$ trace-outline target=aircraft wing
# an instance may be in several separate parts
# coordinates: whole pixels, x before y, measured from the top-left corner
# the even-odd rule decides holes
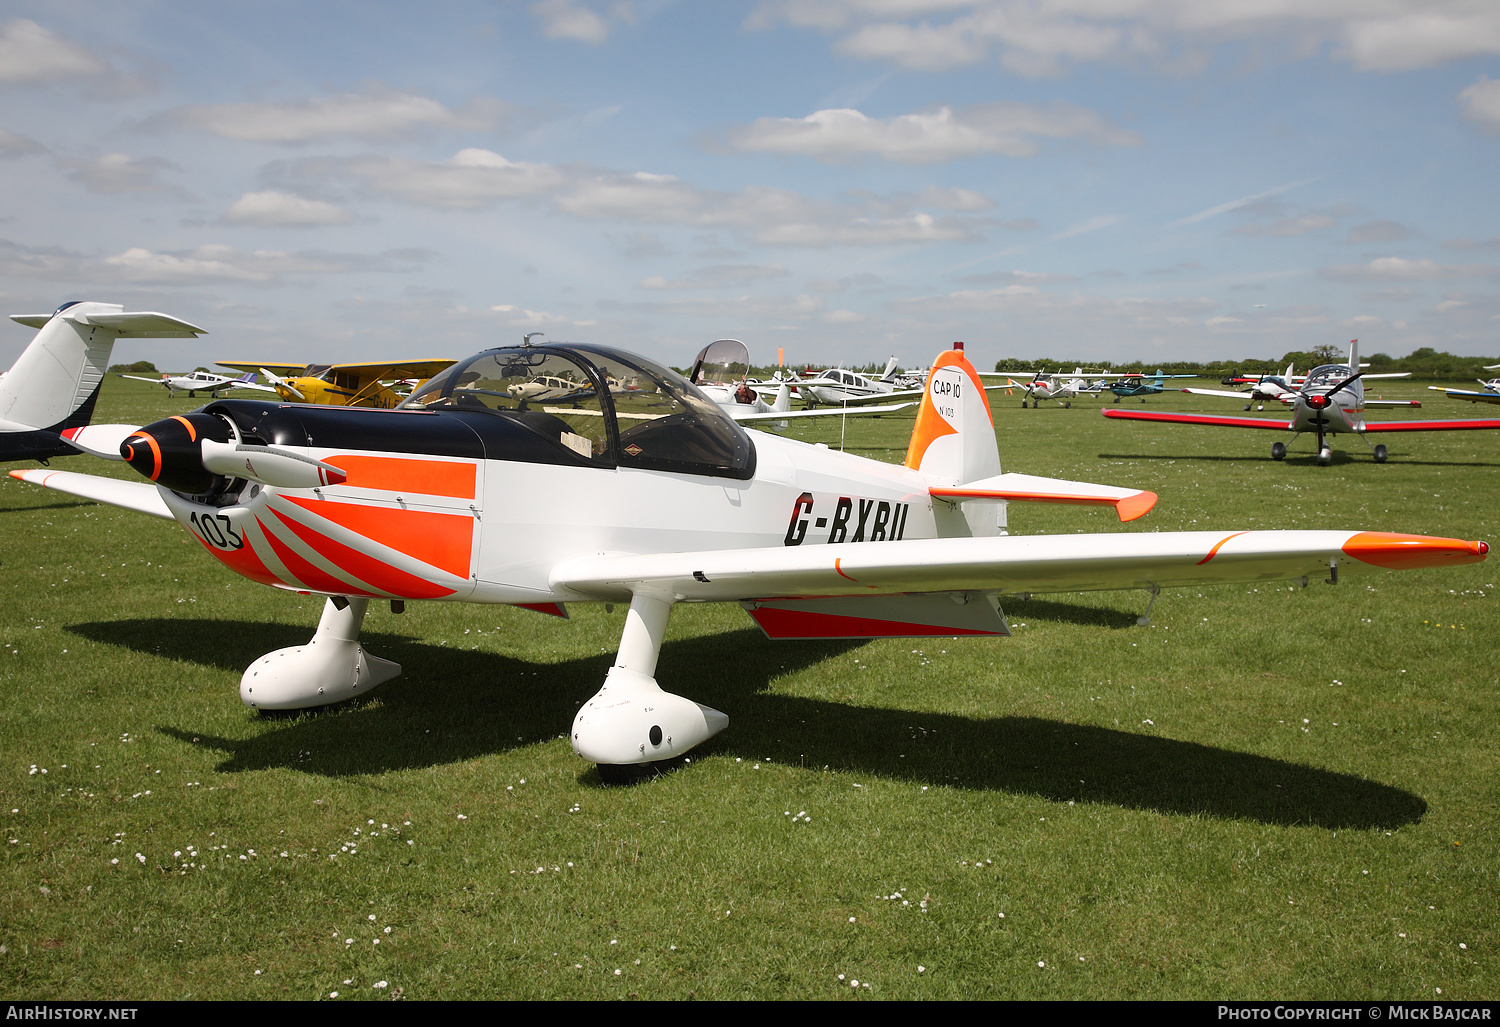
[[[117,373],[117,377],[148,382],[155,384],[162,384],[165,379],[161,377],[154,378],[150,378],[132,375],[120,374]]]
[[[1141,410],[1128,410],[1106,407],[1101,411],[1105,417],[1123,419],[1204,425],[1282,430],[1291,430],[1293,422],[1284,422],[1276,419],[1232,416],[1183,414]],[[1234,394],[1243,398],[1245,394]]]
[[[279,376],[298,375],[307,367],[306,363],[293,364],[271,363],[260,361],[236,362],[230,361],[218,361],[215,365],[245,372],[259,372],[263,369],[270,370]]]
[[[1360,430],[1367,432],[1436,431],[1449,430],[1477,430],[1500,429],[1500,419],[1455,419],[1449,420],[1378,422],[1365,422]]]
[[[27,470],[10,470],[10,476],[19,480],[99,502],[117,506],[169,520],[175,519],[154,485],[141,481],[129,481],[81,473],[38,468]]]
[[[598,600],[625,602],[638,592],[654,593],[680,601],[754,601],[780,598],[874,596],[900,594],[981,592],[994,594],[1146,588],[1326,577],[1333,562],[1341,569],[1447,567],[1482,561],[1489,550],[1486,542],[1373,532],[1291,530],[1281,531],[1131,533],[934,539],[639,555],[588,556],[559,564],[550,575],[553,588]]]
[[[451,359],[433,358],[431,359],[378,361],[361,363],[343,363],[333,365],[334,369],[365,377],[380,379],[401,378],[415,378],[428,379],[457,362]]]
[[[1444,393],[1451,398],[1467,400],[1471,402],[1483,402],[1495,404],[1500,404],[1500,393],[1484,391],[1463,390],[1432,386],[1428,386],[1430,390]]]
[[[802,410],[779,412],[741,414],[726,410],[737,422],[746,423],[825,416],[841,416],[846,414],[856,416],[874,415],[901,410],[913,406],[913,402],[873,406],[850,403],[846,411],[843,404],[835,406],[826,405],[814,410]]]
[[[1396,400],[1372,399],[1367,397],[1363,401],[1364,407],[1401,407],[1420,408],[1422,403],[1418,400]]]
[[[1252,393],[1227,390],[1221,390],[1190,388],[1184,388],[1177,391],[1197,395],[1204,395],[1248,401],[1252,400]]]

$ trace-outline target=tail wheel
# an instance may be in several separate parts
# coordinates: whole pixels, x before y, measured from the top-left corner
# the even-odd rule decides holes
[[[1383,463],[1387,461],[1388,457],[1388,451],[1386,446],[1382,444],[1376,446],[1374,450],[1374,460],[1378,463]]]
[[[1065,402],[1064,404],[1064,408],[1066,409],[1070,409],[1071,407],[1071,403],[1069,402]]]
[[[1272,445],[1271,454],[1273,459],[1277,461],[1283,461],[1286,455],[1286,445],[1281,442],[1277,442]]]

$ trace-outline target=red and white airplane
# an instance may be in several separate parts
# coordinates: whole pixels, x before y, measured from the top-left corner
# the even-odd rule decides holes
[[[1363,418],[1363,409],[1371,405],[1421,406],[1415,401],[1366,400],[1362,379],[1368,377],[1402,377],[1407,373],[1368,375],[1359,370],[1357,340],[1351,343],[1349,364],[1325,364],[1314,369],[1294,394],[1281,400],[1291,408],[1291,420],[1108,409],[1102,410],[1105,417],[1172,423],[1266,429],[1317,434],[1317,462],[1326,466],[1333,456],[1328,436],[1352,432],[1363,438],[1369,433],[1424,431],[1500,429],[1500,419],[1369,422]],[[1385,444],[1373,445],[1373,460],[1382,464],[1389,456]],[[1278,461],[1286,458],[1286,444],[1278,441],[1272,445],[1271,457]],[[1244,394],[1197,390],[1181,390],[1212,395],[1231,395],[1242,398]]]
[[[179,522],[214,558],[251,581],[328,599],[312,643],[268,653],[244,671],[240,698],[260,710],[317,707],[362,694],[401,673],[399,665],[363,651],[357,633],[371,600],[510,604],[564,616],[566,602],[629,603],[618,654],[598,693],[579,710],[570,731],[573,748],[611,780],[628,780],[648,765],[676,758],[727,727],[727,715],[660,688],[654,675],[666,625],[677,603],[739,603],[771,638],[1007,635],[999,597],[1024,593],[1165,587],[1336,576],[1342,571],[1458,566],[1485,559],[1487,543],[1362,531],[1215,531],[1007,537],[1008,502],[1107,503],[1125,521],[1144,515],[1157,500],[1152,492],[1003,472],[982,380],[958,345],[938,356],[928,376],[905,462],[896,466],[743,428],[685,379],[653,361],[596,345],[566,344],[493,349],[458,362],[393,411],[227,399],[139,428],[100,426],[71,433],[78,445],[103,453],[111,431],[123,457],[147,482],[44,470],[10,472],[22,480]],[[596,387],[579,411],[530,409],[505,388],[541,375],[591,380]],[[611,379],[637,381],[642,388],[611,393]]]

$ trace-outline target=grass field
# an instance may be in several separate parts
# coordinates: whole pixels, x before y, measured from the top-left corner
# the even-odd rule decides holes
[[[239,674],[260,653],[310,639],[321,604],[232,576],[174,525],[4,479],[0,489],[0,819],[0,992],[11,998],[848,998],[1492,998],[1497,997],[1500,882],[1497,566],[1344,577],[1342,584],[1165,591],[1143,629],[1144,593],[1059,594],[1006,605],[1012,639],[769,643],[737,607],[677,607],[657,673],[664,686],[730,713],[731,727],[677,771],[631,788],[606,788],[562,736],[611,663],[625,611],[580,604],[567,622],[507,607],[412,602],[403,617],[373,606],[362,640],[405,670],[366,700],[300,716],[257,715],[238,701]],[[1011,506],[1017,533],[1328,527],[1500,539],[1500,433],[1393,435],[1390,463],[1376,466],[1359,439],[1337,438],[1334,465],[1317,467],[1305,437],[1284,464],[1268,459],[1275,433],[1109,422],[1087,401],[1025,410],[1001,393],[992,401],[1005,469],[1152,489],[1162,501],[1137,523],[1076,507]],[[142,423],[201,404],[111,377],[94,420]],[[849,420],[846,448],[880,460],[902,459],[912,419]],[[1383,393],[1423,397],[1427,409],[1370,418],[1485,416],[1481,410],[1399,383]],[[1146,407],[1240,413],[1233,402],[1165,395]],[[839,445],[841,426],[832,419],[790,434]],[[129,475],[81,456],[55,466]]]

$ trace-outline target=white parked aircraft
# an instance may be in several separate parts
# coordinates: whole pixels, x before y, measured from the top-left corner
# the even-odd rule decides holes
[[[262,385],[255,382],[255,372],[249,372],[238,378],[230,378],[216,373],[198,370],[178,375],[164,372],[157,378],[148,378],[135,375],[117,374],[117,377],[160,384],[169,391],[169,397],[174,398],[178,391],[186,392],[190,398],[196,397],[197,392],[208,392],[211,398],[217,398],[221,392],[243,389],[275,393],[276,389],[270,385]]]
[[[743,428],[682,377],[650,360],[597,346],[572,344],[487,350],[435,376],[396,411],[227,399],[138,429],[120,444],[120,453],[148,482],[46,470],[10,472],[22,480],[176,521],[214,557],[239,574],[274,588],[328,596],[313,643],[280,650],[253,662],[240,680],[241,701],[261,709],[312,708],[360,695],[401,673],[399,665],[363,651],[357,636],[370,600],[435,600],[512,604],[561,615],[568,602],[629,603],[617,656],[599,692],[578,711],[569,732],[574,750],[615,781],[685,753],[727,727],[727,715],[659,687],[656,666],[671,609],[680,602],[739,603],[773,639],[1009,634],[998,598],[1019,593],[1128,589],[1336,577],[1342,571],[1457,566],[1485,559],[1487,543],[1382,533],[1326,530],[1160,532],[1006,537],[1008,502],[1108,503],[1126,520],[1146,514],[1157,498],[1139,490],[1003,472],[982,380],[959,348],[940,354],[929,374],[905,462],[896,466]],[[545,374],[594,381],[598,407],[585,417],[523,409],[503,386]],[[634,377],[643,388],[611,395],[604,382]]]
[[[792,410],[790,398],[791,380],[781,380],[770,383],[751,383],[748,377],[749,365],[748,349],[740,340],[726,339],[713,342],[698,353],[688,379],[739,423],[774,422],[813,417],[853,415],[878,415],[911,407],[914,402],[881,405],[843,404],[831,409]],[[774,396],[772,403],[765,402],[765,393]]]
[[[128,312],[118,304],[74,301],[63,305],[50,315],[11,315],[12,320],[39,331],[9,371],[0,378],[0,460],[35,459],[45,461],[54,456],[75,454],[77,450],[58,437],[60,432],[89,424],[116,338],[195,338],[205,330],[158,312]]]

